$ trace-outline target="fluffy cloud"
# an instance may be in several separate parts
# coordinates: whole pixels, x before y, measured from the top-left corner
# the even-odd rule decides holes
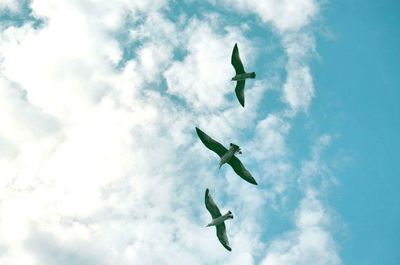
[[[296,229],[273,241],[267,250],[267,255],[261,264],[275,265],[284,264],[292,265],[297,264],[301,265],[310,264],[333,265],[338,265],[342,264],[337,254],[336,246],[328,227],[329,215],[325,212],[324,207],[312,191],[308,192],[301,202],[295,218]]]
[[[1,35],[2,76],[1,106],[6,119],[2,126],[1,145],[8,151],[2,154],[2,185],[0,230],[7,255],[0,260],[8,264],[69,264],[73,263],[96,264],[101,260],[104,264],[137,262],[148,263],[173,263],[179,257],[184,263],[203,264],[208,253],[216,252],[215,261],[224,259],[227,254],[221,251],[212,230],[207,231],[209,236],[204,237],[204,230],[197,222],[198,213],[202,212],[204,222],[209,218],[202,203],[204,188],[200,183],[204,176],[212,183],[212,174],[200,176],[194,172],[204,172],[204,165],[189,165],[190,157],[195,161],[196,149],[187,153],[193,143],[194,118],[189,109],[177,106],[156,87],[160,83],[154,81],[168,66],[175,43],[171,43],[166,49],[160,48],[168,33],[153,34],[145,38],[131,32],[131,38],[138,38],[141,43],[134,56],[128,60],[119,72],[116,68],[121,56],[121,48],[116,40],[111,38],[110,28],[103,28],[101,23],[93,23],[92,18],[109,8],[94,9],[92,15],[79,4],[59,2],[49,6],[36,0],[32,5],[33,13],[44,18],[47,22],[43,28],[35,29],[28,23],[21,27],[8,27]],[[160,28],[167,28],[172,24],[160,14],[152,14],[152,19],[161,23]],[[155,26],[150,23],[141,31],[145,32]],[[198,185],[179,188],[190,182]],[[183,151],[188,155],[186,160],[181,159]],[[171,35],[177,33],[173,26]],[[185,34],[189,40],[191,31]]]
[[[232,7],[242,12],[256,13],[265,24],[270,24],[280,32],[297,31],[308,25],[318,12],[318,3],[314,0],[285,0],[281,1],[277,0],[268,0],[264,1],[250,0],[244,0],[212,1],[210,2],[219,2],[225,6]]]
[[[0,34],[0,176],[0,264],[176,264],[177,260],[184,264],[255,264],[266,249],[262,237],[265,224],[259,221],[264,217],[263,209],[290,187],[285,180],[293,170],[288,155],[290,149],[285,140],[290,131],[290,118],[280,111],[261,118],[257,113],[263,94],[270,88],[266,80],[256,80],[246,88],[247,105],[244,110],[233,95],[234,83],[229,81],[234,72],[229,63],[232,45],[238,41],[245,65],[252,66],[255,55],[249,53],[258,46],[246,37],[246,27],[227,25],[221,15],[211,14],[195,18],[187,18],[184,12],[176,22],[167,16],[171,9],[165,1],[115,1],[108,3],[97,1],[53,1],[31,0],[32,16],[43,20],[43,26],[37,29],[28,21],[21,26],[8,26]],[[266,7],[275,8],[272,17],[261,19],[267,23],[274,23],[288,57],[288,80],[283,84],[282,94],[291,111],[306,110],[313,96],[312,78],[307,66],[307,58],[314,44],[312,37],[304,46],[296,46],[296,36],[310,37],[308,33],[302,35],[298,32],[309,23],[318,9],[307,1],[297,1],[295,10],[285,3],[283,7],[271,1],[257,9],[257,15],[265,15]],[[248,186],[227,166],[217,170],[217,159],[198,142],[194,130],[196,124],[226,145],[230,142],[240,143],[244,152],[242,160],[260,181],[270,183],[273,188]],[[215,238],[215,230],[203,228],[210,217],[204,208],[203,199],[205,187],[210,188],[223,211],[231,209],[236,217],[226,225],[234,252],[228,254]],[[297,212],[296,224],[301,231],[320,226],[319,211],[325,215],[322,203],[307,194]],[[304,224],[301,212],[312,212],[317,220],[311,224]],[[238,11],[250,10],[257,3],[240,1]],[[267,152],[249,152],[256,144],[266,146]],[[329,231],[325,229],[327,239],[323,249],[332,249]],[[254,140],[248,139],[243,130],[254,131]],[[288,249],[297,249],[290,240]]]

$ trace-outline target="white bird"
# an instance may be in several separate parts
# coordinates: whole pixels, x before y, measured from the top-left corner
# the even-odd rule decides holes
[[[232,81],[237,81],[236,87],[235,90],[236,95],[241,105],[244,107],[245,101],[244,91],[245,85],[245,80],[249,78],[255,78],[256,76],[255,72],[247,73],[244,69],[244,67],[240,58],[237,43],[235,43],[235,45],[233,49],[231,59],[231,63],[235,70],[236,74],[231,80]]]
[[[225,221],[229,219],[233,219],[233,215],[230,210],[226,214],[222,215],[219,209],[213,200],[210,194],[209,193],[209,189],[207,188],[205,192],[205,205],[211,216],[213,220],[205,227],[214,226],[216,227],[216,233],[220,243],[229,251],[233,250],[230,248],[229,243],[226,233],[226,229],[224,221]]]
[[[213,139],[197,127],[196,128],[196,132],[200,139],[207,148],[213,151],[219,155],[221,159],[220,158],[219,167],[220,167],[225,163],[229,164],[233,169],[236,173],[238,175],[242,178],[248,182],[252,184],[257,185],[256,180],[252,177],[251,173],[247,170],[241,162],[235,155],[237,153],[242,154],[239,146],[235,144],[231,143],[229,150],[221,144]]]

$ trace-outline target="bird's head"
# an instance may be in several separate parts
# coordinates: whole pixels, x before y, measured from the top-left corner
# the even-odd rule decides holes
[[[229,210],[227,214],[230,219],[233,219],[233,215],[231,211],[230,212]]]
[[[235,151],[233,152],[237,153],[241,154],[242,153],[240,147],[238,145],[231,143],[230,142],[230,147]]]

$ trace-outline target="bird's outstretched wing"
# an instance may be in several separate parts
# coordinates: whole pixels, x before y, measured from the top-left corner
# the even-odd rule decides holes
[[[221,216],[220,210],[219,209],[213,200],[210,194],[209,193],[209,189],[207,188],[205,192],[205,205],[207,209],[210,213],[213,219],[217,218]]]
[[[244,80],[237,81],[237,82],[235,90],[236,95],[241,105],[244,107],[245,103],[244,89],[245,85],[245,80]]]
[[[223,223],[220,224],[216,226],[216,230],[217,236],[221,244],[229,251],[231,251],[232,250],[230,246],[229,245],[228,237],[227,237],[225,224]]]
[[[219,155],[221,157],[228,151],[223,145],[213,139],[197,127],[196,128],[196,132],[200,139],[207,148],[213,151]]]
[[[232,166],[233,170],[242,178],[252,184],[257,185],[258,185],[256,181],[252,176],[250,172],[246,169],[239,159],[235,156],[233,156],[228,162],[228,164]]]
[[[236,75],[245,73],[245,71],[239,55],[239,52],[238,47],[236,42],[235,45],[233,49],[231,59],[231,63],[235,69]]]

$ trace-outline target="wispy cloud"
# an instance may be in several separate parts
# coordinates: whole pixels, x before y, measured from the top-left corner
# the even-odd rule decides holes
[[[342,263],[338,255],[337,248],[331,232],[332,222],[331,224],[332,216],[328,207],[324,204],[325,199],[324,194],[326,186],[323,184],[330,180],[329,171],[326,165],[321,160],[323,150],[329,145],[330,137],[326,135],[322,135],[313,145],[310,159],[303,161],[300,169],[298,181],[300,191],[303,197],[300,202],[294,216],[295,229],[280,236],[271,243],[262,264],[310,264],[337,265]]]

